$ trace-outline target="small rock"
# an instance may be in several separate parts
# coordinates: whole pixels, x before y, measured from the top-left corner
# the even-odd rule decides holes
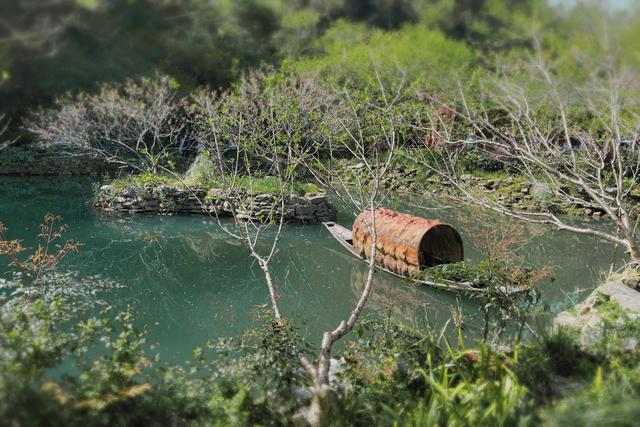
[[[122,194],[123,194],[124,197],[129,198],[136,197],[136,191],[132,188],[127,188],[129,189],[125,189]]]
[[[317,196],[309,197],[308,200],[311,204],[318,205],[325,204],[326,202],[326,196],[322,195],[315,195]]]
[[[494,180],[492,179],[491,179],[484,183],[484,187],[487,189],[492,189],[494,188],[496,184]]]
[[[640,289],[640,276],[636,276],[628,278],[622,279],[623,284],[628,287],[637,291],[639,291]]]
[[[271,194],[261,194],[254,196],[253,200],[257,203],[269,203],[273,202],[274,198],[275,197]]]

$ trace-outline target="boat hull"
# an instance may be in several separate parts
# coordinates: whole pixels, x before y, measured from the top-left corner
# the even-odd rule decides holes
[[[416,284],[424,285],[448,291],[479,295],[486,292],[486,289],[475,287],[470,282],[457,282],[443,279],[438,281],[423,280],[400,275],[388,269],[383,266],[377,265],[377,269]],[[359,259],[365,261],[369,260],[360,256],[353,246],[352,231],[334,222],[323,222],[323,225],[338,242],[344,248],[354,256]],[[501,293],[510,294],[516,294],[524,292],[529,289],[522,287],[514,288],[502,287],[498,289]]]

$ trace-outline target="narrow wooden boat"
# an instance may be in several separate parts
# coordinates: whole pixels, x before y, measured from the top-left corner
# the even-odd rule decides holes
[[[421,279],[417,279],[400,275],[378,264],[377,269],[415,284],[425,285],[436,288],[449,291],[471,294],[481,294],[487,290],[480,287],[474,287],[472,282],[459,282],[443,279],[436,281]],[[368,260],[360,256],[355,250],[353,244],[352,231],[334,222],[322,222],[325,227],[338,242],[342,246],[355,257],[361,260],[368,262]],[[521,293],[528,289],[525,287],[511,287],[505,286],[497,289],[500,292],[508,295]]]

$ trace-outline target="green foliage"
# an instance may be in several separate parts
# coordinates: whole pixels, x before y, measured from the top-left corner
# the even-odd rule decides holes
[[[185,186],[184,182],[177,177],[171,175],[155,174],[150,172],[146,172],[138,175],[131,175],[119,178],[112,181],[110,183],[116,190],[121,191],[132,188],[139,188],[154,187],[164,185],[180,188],[184,188]]]
[[[537,405],[546,405],[563,392],[559,387],[563,380],[566,381],[572,378],[580,382],[584,378],[589,378],[597,367],[597,361],[590,355],[581,350],[576,342],[578,334],[573,331],[562,328],[552,333],[544,333],[540,341],[536,344],[524,347],[516,371],[521,383],[529,389],[529,394]]]
[[[184,181],[188,186],[201,187],[207,187],[216,180],[218,173],[218,167],[217,162],[212,159],[208,152],[205,151],[196,157],[187,170],[184,175]]]
[[[463,426],[484,424],[489,425],[505,425],[518,422],[526,423],[527,417],[521,417],[527,410],[526,388],[519,384],[515,375],[509,366],[518,363],[517,356],[509,358],[493,357],[490,351],[480,351],[478,366],[473,372],[458,371],[445,365],[440,365],[439,380],[435,379],[433,373],[422,370],[421,374],[427,378],[434,392],[429,402],[424,407],[420,407],[408,414],[408,418],[423,420],[428,424],[432,423]]]
[[[458,161],[458,165],[462,171],[469,173],[478,172],[495,172],[504,170],[505,166],[503,162],[498,159],[495,155],[483,151],[479,152],[468,152],[462,155]]]
[[[267,193],[281,193],[284,187],[284,193],[292,192],[299,195],[304,195],[310,193],[317,193],[322,191],[317,185],[313,183],[295,182],[291,184],[287,183],[282,183],[275,177],[254,178],[244,177],[240,177],[235,180],[233,185],[239,188],[247,191],[252,194]]]
[[[352,21],[363,22],[369,25],[386,29],[392,29],[400,27],[403,23],[410,22],[415,22],[417,19],[417,13],[416,9],[419,5],[420,1],[410,0],[389,0],[385,1],[367,0],[339,0],[334,2],[333,7],[329,12],[332,17],[347,18]]]
[[[55,402],[42,395],[40,390],[46,370],[60,364],[66,353],[73,351],[77,342],[75,334],[62,331],[57,326],[70,320],[69,314],[61,309],[62,304],[58,299],[48,305],[41,300],[36,300],[17,305],[4,305],[0,311],[0,326],[2,330],[0,337],[0,393],[2,397],[0,405],[0,414],[4,420],[25,424],[32,422],[31,411],[37,407],[43,418],[50,417],[52,421],[58,419]]]
[[[630,313],[625,310],[616,302],[603,296],[599,296],[600,300],[596,308],[602,319],[602,338],[594,348],[594,352],[599,356],[611,361],[612,364],[635,365],[640,363],[640,356],[637,351],[629,351],[629,349],[637,345],[637,337],[640,336],[640,318],[633,313]]]
[[[288,325],[273,325],[246,333],[241,339],[207,343],[207,348],[215,350],[216,358],[205,357],[203,349],[194,349],[194,360],[185,367],[163,364],[157,355],[149,355],[145,329],[137,329],[130,310],[114,316],[107,309],[97,318],[75,311],[71,302],[58,299],[51,303],[25,299],[19,304],[4,306],[0,311],[0,397],[0,414],[5,422],[23,425],[44,422],[57,425],[128,425],[146,423],[164,423],[168,418],[183,424],[198,423],[224,425],[249,425],[267,420],[283,425],[296,408],[295,391],[308,383],[297,366],[297,350],[302,342]]]
[[[308,403],[310,380],[298,364],[297,352],[310,350],[289,323],[277,324],[265,320],[261,327],[246,331],[240,338],[207,342],[203,348],[195,348],[193,360],[182,367],[163,363],[155,353],[157,349],[147,343],[145,328],[139,329],[130,310],[114,315],[108,308],[95,317],[75,309],[71,300],[24,299],[18,304],[3,305],[0,311],[0,413],[5,421],[22,424],[44,421],[55,424],[126,425],[173,420],[181,424],[248,425],[261,424],[288,425],[291,416]],[[626,358],[614,363],[594,359],[578,349],[573,336],[562,333],[547,337],[539,343],[516,345],[512,351],[497,351],[483,343],[474,349],[466,347],[460,334],[455,346],[428,329],[411,329],[394,323],[363,319],[356,328],[356,336],[341,354],[336,386],[338,397],[331,410],[331,425],[393,424],[406,425],[535,425],[540,409],[547,424],[566,425],[583,419],[591,426],[608,421],[616,425],[632,425],[637,415],[638,379],[637,365]],[[558,376],[577,385],[592,382],[594,386],[557,388]],[[265,312],[258,319],[270,318]]]
[[[272,63],[279,58],[277,46],[274,39],[280,28],[282,17],[279,13],[279,0],[253,0],[240,2],[227,0],[216,2],[188,1],[183,8],[184,14],[180,22],[171,23],[163,41],[166,45],[167,51],[160,65],[189,86],[209,85],[214,88],[227,86],[238,79],[245,69],[259,67],[263,62]]]
[[[495,353],[485,346],[478,351],[465,349],[461,340],[455,348],[441,337],[400,327],[396,325],[364,321],[359,330],[359,338],[345,354],[346,367],[343,374],[348,386],[340,403],[340,418],[346,426],[354,421],[358,425],[374,424],[425,425],[503,425],[512,423],[527,412],[526,388],[521,385],[510,367],[518,364],[518,354],[508,355]]]
[[[5,102],[0,112],[10,115],[16,132],[21,133],[20,122],[34,106],[49,104],[65,92],[96,91],[99,82],[121,82],[129,78],[151,75],[157,71],[175,76],[185,91],[198,86],[227,87],[242,77],[243,73],[267,63],[300,70],[325,70],[329,82],[375,83],[374,67],[386,79],[397,82],[403,74],[408,84],[444,97],[454,95],[458,80],[464,82],[472,74],[492,76],[506,65],[516,65],[529,55],[535,37],[542,45],[546,59],[555,60],[554,71],[575,81],[585,78],[607,58],[623,69],[639,70],[637,9],[614,16],[593,5],[575,8],[569,13],[550,7],[542,0],[486,0],[473,2],[458,0],[356,0],[306,1],[276,0],[226,1],[94,0],[87,1],[61,0],[32,8],[21,0],[7,0],[0,8],[0,15],[11,24],[6,31],[15,37],[0,37],[0,91]],[[535,88],[533,80],[522,79],[523,86]],[[525,77],[529,71],[518,65],[520,74]],[[592,57],[591,66],[583,63],[584,57]],[[609,46],[602,41],[605,27]],[[632,93],[633,84],[623,90]]]
[[[174,175],[159,175],[149,172],[137,175],[132,175],[111,181],[110,186],[119,191],[130,189],[155,187],[163,185],[179,188],[187,188],[191,186],[204,189],[217,188],[229,191],[234,190],[246,191],[251,194],[274,193],[292,193],[298,195],[323,192],[319,186],[310,182],[281,182],[277,177],[257,177],[241,176],[227,179],[216,176],[210,176],[204,177],[194,176],[184,179]]]
[[[479,262],[465,261],[454,263],[439,265],[424,271],[425,278],[435,280],[445,279],[460,282],[469,282],[476,288],[495,289],[500,287],[529,288],[533,285],[538,277],[538,273],[532,269],[526,268],[518,268],[512,269],[500,262],[492,262],[489,258]]]
[[[279,7],[282,2],[277,0],[227,1],[214,2],[193,0],[93,0],[81,3],[74,0],[47,2],[34,8],[20,0],[10,0],[0,5],[0,16],[13,24],[6,33],[16,32],[13,38],[0,35],[0,69],[8,77],[0,87],[4,102],[0,112],[6,112],[18,123],[35,106],[51,103],[57,97],[69,91],[95,91],[97,82],[116,82],[141,76],[148,76],[158,71],[175,75],[185,87],[208,85],[214,87],[227,86],[247,68],[259,66],[263,62],[273,62],[278,59],[277,46],[271,40],[280,27]]]
[[[490,54],[496,51],[514,49],[529,46],[532,31],[543,32],[554,24],[554,15],[550,11],[546,1],[542,0],[440,0],[427,3],[423,9],[423,21],[436,26],[448,35],[455,38],[464,40]]]
[[[397,81],[399,75],[404,75],[408,86],[417,85],[425,85],[436,94],[441,94],[446,90],[455,87],[456,79],[464,79],[466,69],[473,57],[472,52],[462,43],[447,39],[441,32],[428,30],[423,27],[415,25],[408,25],[396,31],[371,30],[362,25],[339,21],[316,42],[318,54],[308,58],[303,58],[291,64],[292,69],[303,72],[321,72],[325,78],[332,82],[347,83],[360,87],[367,85],[377,89],[376,72],[385,81]]]

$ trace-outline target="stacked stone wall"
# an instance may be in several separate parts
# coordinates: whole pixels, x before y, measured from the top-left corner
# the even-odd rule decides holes
[[[193,214],[206,215],[233,216],[234,211],[237,218],[244,220],[256,220],[261,222],[278,221],[283,215],[286,222],[309,223],[316,223],[335,219],[336,211],[325,194],[309,194],[302,196],[290,196],[282,203],[276,195],[267,193],[254,195],[246,193],[237,193],[229,196],[219,189],[208,190],[195,188],[182,189],[165,185],[142,187],[134,187],[121,190],[109,185],[101,187],[96,197],[95,206],[99,211],[109,214],[119,213],[161,215]]]

